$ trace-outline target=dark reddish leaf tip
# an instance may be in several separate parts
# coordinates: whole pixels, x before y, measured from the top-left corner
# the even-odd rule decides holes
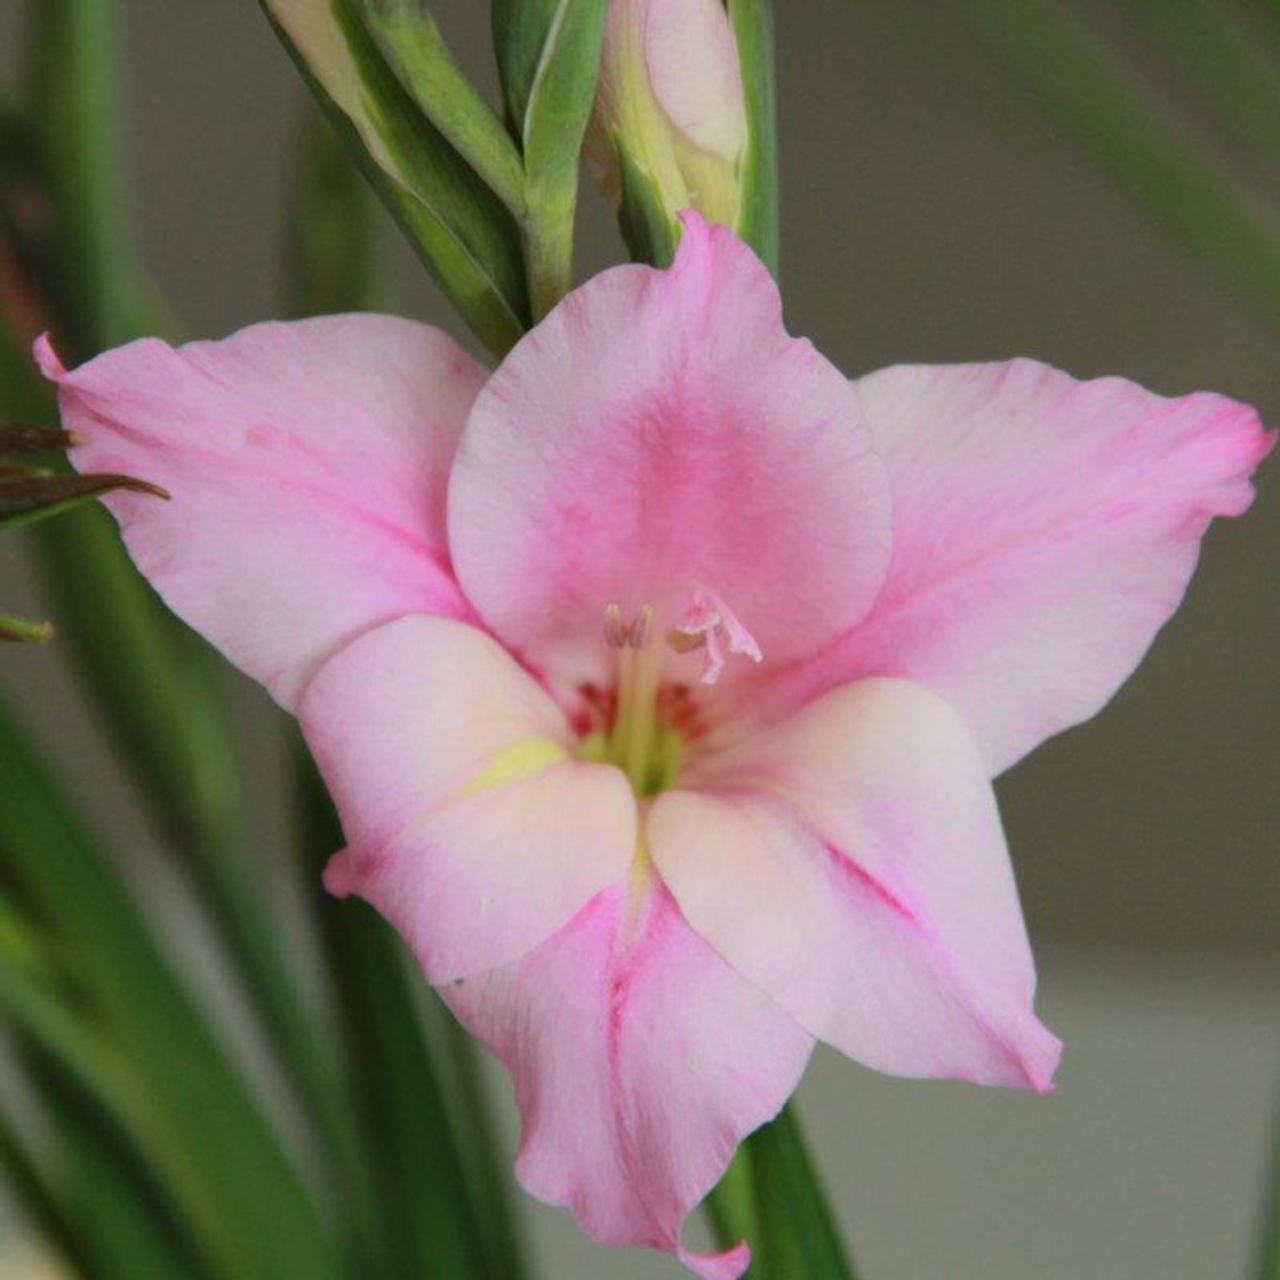
[[[21,423],[0,423],[0,455],[12,455],[51,452],[73,447],[84,442],[82,438],[61,429]]]

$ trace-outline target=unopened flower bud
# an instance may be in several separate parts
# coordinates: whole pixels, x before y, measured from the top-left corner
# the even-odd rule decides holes
[[[684,209],[695,208],[710,221],[733,225],[738,215],[741,161],[748,137],[737,49],[722,0],[610,0],[589,153],[596,175],[608,197],[621,202],[627,169],[647,180],[669,219]]]

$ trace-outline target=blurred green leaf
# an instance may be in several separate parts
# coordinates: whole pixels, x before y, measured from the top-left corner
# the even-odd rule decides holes
[[[1234,294],[1280,328],[1280,235],[1269,220],[1257,213],[1223,173],[1207,161],[1114,63],[1094,38],[1083,19],[1050,0],[966,0],[958,11],[1019,82],[1134,202],[1168,236],[1226,282]]]
[[[132,1071],[153,1123],[162,1125],[168,1149],[187,1162],[185,1177],[204,1208],[198,1221],[202,1245],[227,1280],[336,1280],[338,1273],[332,1223],[326,1224],[285,1147],[167,962],[113,867],[6,709],[0,706],[0,738],[5,744],[5,767],[0,772],[0,863],[6,876],[56,937],[60,965],[74,976],[98,1035]]]
[[[520,154],[502,123],[451,54],[435,21],[423,8],[422,0],[359,0],[366,24],[402,85],[419,108],[517,218],[524,216],[524,172]]]
[[[728,0],[728,8],[739,56],[748,126],[748,145],[742,164],[741,204],[736,233],[754,249],[776,278],[779,271],[779,189],[776,126],[775,84],[772,5],[769,0]]]
[[[0,642],[13,643],[33,643],[46,641],[54,635],[53,625],[47,621],[30,621],[8,615],[0,615]]]
[[[775,1120],[746,1138],[722,1181],[707,1199],[705,1207],[715,1235],[722,1247],[730,1247],[746,1237],[753,1251],[748,1280],[857,1280],[842,1242],[819,1177],[811,1159],[793,1106],[788,1104]]]
[[[385,1233],[401,1275],[433,1280],[518,1280],[526,1273],[506,1214],[495,1220],[496,1187],[476,1195],[443,1102],[439,1069],[418,1011],[414,985],[419,979],[407,968],[402,947],[392,931],[363,901],[337,901],[318,894],[312,900],[348,1046],[346,1065],[366,1140],[370,1143]],[[344,843],[339,823],[315,769],[299,750],[305,864],[317,876],[325,858]]]
[[[376,301],[375,266],[377,257],[375,197],[318,107],[308,102],[294,148],[295,181],[290,194],[286,273],[289,283],[290,314],[304,316],[371,309]]]
[[[30,1223],[75,1273],[86,1280],[106,1280],[106,1273],[98,1268],[90,1248],[50,1174],[39,1157],[30,1150],[28,1141],[12,1123],[4,1108],[0,1106],[0,1170],[9,1190],[14,1194],[20,1211],[25,1213]]]
[[[1244,19],[1240,5],[1232,0],[1138,0],[1124,9],[1124,17],[1177,67],[1179,74],[1222,125],[1245,147],[1254,149],[1274,168],[1280,168],[1280,58]]]
[[[123,213],[126,172],[115,115],[118,67],[114,4],[107,0],[42,0],[30,8],[33,16],[26,81],[28,117],[39,150],[41,175],[56,216],[57,254],[45,267],[55,277],[44,281],[57,300],[62,336],[79,354],[94,351],[137,336],[137,319],[127,301],[135,295]]]
[[[722,1248],[731,1248],[743,1240],[754,1241],[758,1232],[749,1156],[745,1147],[740,1147],[718,1184],[706,1198],[702,1207],[708,1219],[714,1237]]]
[[[73,1214],[78,1231],[117,1257],[121,1244],[146,1276],[205,1274],[205,1268],[194,1256],[176,1257],[181,1249],[179,1224],[190,1223],[197,1240],[209,1240],[226,1228],[209,1217],[220,1209],[205,1196],[189,1152],[174,1148],[162,1117],[154,1112],[151,1100],[117,1050],[75,1019],[65,1006],[42,990],[41,985],[0,960],[0,1011],[35,1066],[45,1100],[62,1107],[62,1137],[83,1159],[92,1145],[91,1134],[107,1141],[104,1161],[117,1177],[129,1170],[142,1172],[132,1195],[135,1209],[142,1210],[146,1201],[156,1201],[160,1211],[135,1221],[102,1223],[95,1231],[85,1219],[98,1217],[92,1204]],[[93,1181],[101,1193],[101,1171],[95,1168]]]
[[[745,1144],[750,1172],[756,1221],[755,1258],[751,1274],[764,1280],[783,1280],[801,1276],[808,1280],[856,1280],[793,1108],[788,1105],[775,1120],[755,1132]]]
[[[180,867],[192,879],[219,927],[221,942],[281,1061],[330,1140],[340,1146],[334,1088],[310,1016],[282,950],[258,857],[244,832],[235,736],[228,714],[221,659],[173,618],[131,565],[108,513],[92,505],[39,525],[30,532],[44,584],[66,648],[85,687],[142,783],[142,791],[172,838]],[[0,326],[1,417],[34,421],[56,417],[54,395],[9,331]]]
[[[524,159],[527,209],[524,222],[527,271],[535,321],[547,313],[572,287],[573,236],[582,143],[594,102],[607,0],[560,0],[551,12],[540,40],[533,79],[529,85],[519,126]]]
[[[142,1275],[159,1280],[200,1280],[209,1275],[183,1226],[183,1217],[155,1168],[149,1167],[128,1121],[129,1108],[113,1087],[102,1087],[103,1065],[114,1057],[111,1047],[92,1048],[86,1061],[87,1032],[74,1022],[70,1003],[59,1003],[53,989],[59,982],[55,949],[29,925],[15,905],[0,896],[0,1005],[27,1091],[16,1100],[24,1112],[28,1130],[38,1121],[44,1150],[36,1156],[21,1129],[0,1113],[0,1154],[13,1188],[41,1231],[79,1276],[126,1280]]]
[[[367,176],[459,313],[491,352],[504,355],[529,325],[529,311],[518,230],[509,212],[466,163],[440,131],[422,115],[362,25],[357,0],[316,0],[284,6],[277,0],[262,0],[263,7],[285,46]]]

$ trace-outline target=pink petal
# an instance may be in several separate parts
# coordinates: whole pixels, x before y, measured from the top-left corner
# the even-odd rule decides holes
[[[325,882],[335,894],[357,893],[375,906],[402,934],[432,981],[442,982],[510,962],[536,946],[571,919],[591,897],[625,873],[636,844],[635,798],[623,774],[610,766],[580,763],[572,757],[573,736],[556,704],[492,639],[463,623],[417,616],[402,619],[364,634],[322,666],[303,696],[299,712],[303,729],[339,810],[349,847],[330,862]]]
[[[122,492],[108,498],[136,563],[171,607],[289,706],[317,664],[356,633],[410,611],[467,616],[448,561],[443,515],[446,481],[459,433],[485,373],[443,333],[389,316],[351,315],[253,326],[225,340],[173,348],[155,339],[134,342],[65,374],[44,341],[40,353],[47,375],[58,382],[63,422],[88,440],[72,457],[83,471],[117,471],[145,478],[170,490],[170,503]]]
[[[1005,364],[891,368],[862,379],[857,388],[893,489],[893,563],[879,600],[861,624],[808,671],[797,673],[779,699],[783,704],[866,674],[900,675],[930,686],[960,711],[978,739],[990,773],[999,773],[1044,739],[1097,713],[1134,669],[1183,596],[1211,517],[1242,514],[1254,496],[1249,476],[1275,442],[1248,407],[1206,392],[1167,400],[1119,378],[1083,382],[1031,360]]]
[[[736,1280],[750,1258],[743,1245],[717,1257],[691,1255],[680,1246],[681,1225],[689,1212],[719,1180],[741,1138],[777,1113],[800,1079],[812,1042],[787,1016],[742,980],[689,928],[664,889],[618,885],[597,897],[568,926],[520,963],[441,991],[463,1022],[501,1058],[513,1077],[524,1128],[516,1172],[530,1193],[573,1210],[587,1234],[610,1245],[639,1245],[672,1251],[704,1280]]]
[[[833,691],[770,730],[693,766],[681,789],[658,796],[646,824],[652,858],[690,923],[746,979],[769,994],[805,1028],[868,1066],[904,1076],[954,1078],[1042,1090],[1049,1088],[1061,1046],[1032,1013],[1034,970],[994,798],[976,746],[955,713],[927,689],[899,680],[871,679]]]
[[[654,96],[673,125],[694,145],[727,161],[735,161],[745,146],[747,131],[738,54],[728,16],[720,0],[648,0],[644,31],[644,52],[646,67]]]
[[[686,214],[687,229],[670,272],[633,265],[606,271],[575,292],[514,349],[478,398],[460,448],[449,492],[450,544],[464,589],[487,623],[530,660],[581,675],[599,673],[603,611],[614,602],[629,619],[646,603],[657,608],[662,632],[675,625],[692,592],[703,589],[721,598],[773,664],[813,652],[861,616],[879,586],[887,559],[887,496],[882,466],[871,452],[851,386],[809,343],[790,339],[782,327],[778,291],[762,264],[733,234]]]

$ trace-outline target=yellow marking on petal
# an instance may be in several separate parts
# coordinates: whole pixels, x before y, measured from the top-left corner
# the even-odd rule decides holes
[[[515,742],[495,756],[481,771],[461,788],[454,799],[466,799],[493,788],[506,785],[541,772],[568,759],[568,753],[561,743],[549,737],[532,737]]]

